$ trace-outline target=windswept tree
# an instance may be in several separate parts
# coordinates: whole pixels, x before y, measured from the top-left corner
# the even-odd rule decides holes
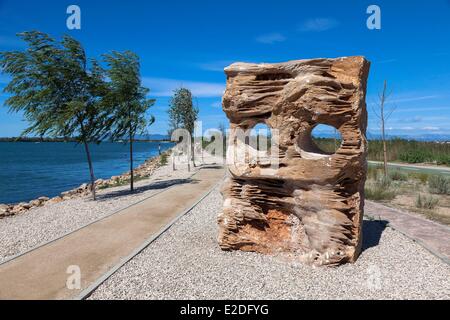
[[[168,113],[169,113],[170,128],[170,132],[173,132],[173,130],[181,128],[186,129],[190,134],[192,140],[193,136],[195,127],[195,123],[198,117],[199,110],[193,103],[193,99],[192,94],[190,90],[185,88],[179,88],[174,91],[174,94],[170,101]],[[194,150],[194,146],[191,140],[191,154],[192,160],[195,166]]]
[[[126,51],[122,53],[118,52],[113,52],[104,56],[106,62],[109,68],[107,74],[110,79],[109,88],[109,93],[104,101],[108,106],[110,117],[110,121],[107,126],[111,128],[111,139],[122,139],[126,138],[129,144],[130,168],[130,190],[134,190],[133,144],[136,134],[144,133],[147,127],[154,122],[153,116],[148,116],[147,113],[150,107],[155,103],[155,99],[147,99],[148,89],[142,86],[141,81],[139,57],[134,52]]]
[[[102,104],[102,98],[107,91],[107,85],[104,79],[104,71],[95,60],[88,60],[84,49],[78,41],[68,36],[64,36],[59,42],[44,33],[36,31],[22,33],[18,35],[27,43],[27,49],[23,51],[12,51],[0,53],[0,65],[4,73],[9,74],[12,79],[3,91],[11,95],[4,104],[9,107],[11,112],[22,112],[29,123],[29,127],[23,132],[21,136],[32,133],[41,136],[72,138],[84,145],[90,174],[92,195],[95,201],[95,178],[89,146],[92,142],[99,143],[107,134],[104,124],[108,116]]]

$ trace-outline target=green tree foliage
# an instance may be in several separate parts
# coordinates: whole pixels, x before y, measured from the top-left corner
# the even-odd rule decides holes
[[[174,94],[170,101],[168,113],[169,114],[170,128],[169,135],[176,129],[181,128],[186,129],[190,133],[191,137],[193,137],[195,125],[195,121],[197,120],[199,111],[197,107],[193,103],[193,99],[192,94],[189,89],[183,88],[179,88],[174,91]],[[194,159],[193,145],[191,144],[192,162]]]
[[[110,128],[112,139],[123,139],[125,136],[130,146],[130,188],[132,192],[134,188],[133,155],[133,144],[136,134],[140,134],[144,132],[148,126],[154,122],[153,116],[147,116],[147,112],[151,106],[155,104],[155,99],[147,99],[148,89],[142,86],[141,81],[139,57],[134,52],[126,51],[122,53],[118,52],[113,52],[104,56],[106,62],[109,68],[107,73],[110,80],[109,87],[109,92],[105,99],[105,103],[110,114],[110,121],[107,126]]]
[[[88,60],[85,51],[80,43],[69,36],[65,36],[58,42],[45,33],[34,31],[18,34],[27,43],[27,49],[23,51],[12,51],[0,53],[0,65],[4,73],[8,74],[13,78],[3,91],[11,95],[5,102],[12,112],[22,112],[29,123],[29,127],[21,135],[33,133],[39,136],[62,137],[70,137],[75,138],[77,142],[84,144],[90,172],[92,193],[95,200],[95,178],[88,143],[101,141],[107,133],[104,124],[109,115],[102,104],[102,98],[106,93],[108,88],[104,78],[104,71],[96,60]]]

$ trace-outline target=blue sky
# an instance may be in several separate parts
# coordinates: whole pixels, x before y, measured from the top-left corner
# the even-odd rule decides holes
[[[387,125],[388,133],[395,135],[450,134],[450,0],[410,1],[308,1],[237,1],[233,0],[221,1],[108,1],[104,0],[92,1],[36,1],[0,0],[0,51],[24,48],[15,36],[16,32],[37,29],[58,37],[67,32],[83,42],[90,56],[95,57],[112,50],[133,50],[141,57],[143,82],[151,89],[151,95],[158,100],[151,112],[157,119],[150,129],[150,133],[165,133],[167,128],[167,107],[170,94],[175,87],[184,86],[190,88],[196,97],[204,129],[228,123],[221,109],[221,96],[225,86],[223,67],[236,61],[255,62],[276,62],[307,58],[365,55],[372,63],[368,87],[369,136],[379,131],[378,119],[372,113],[372,104],[377,101],[377,93],[381,90],[383,80],[387,79],[391,91],[390,106],[397,107]],[[20,114],[10,114],[3,104],[6,95],[0,93],[0,136],[17,136],[26,125]],[[66,8],[72,4],[80,5],[82,13],[82,30],[69,31],[66,27]],[[381,9],[381,30],[370,30],[366,27],[367,7],[376,3]],[[0,74],[0,89],[9,80]]]

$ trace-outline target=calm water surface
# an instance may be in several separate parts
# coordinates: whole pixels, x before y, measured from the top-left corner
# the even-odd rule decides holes
[[[89,181],[89,174],[84,147],[75,143],[36,143],[14,142],[1,142],[0,147],[0,203],[14,203],[31,200],[41,196],[53,197],[64,191],[74,188],[85,182]],[[91,151],[96,179],[104,179],[129,171],[129,163],[128,144],[105,142],[99,145],[91,144]],[[146,142],[135,142],[134,147],[134,160],[135,167],[151,157],[158,155],[158,146],[160,143],[162,151],[171,147],[172,143]]]

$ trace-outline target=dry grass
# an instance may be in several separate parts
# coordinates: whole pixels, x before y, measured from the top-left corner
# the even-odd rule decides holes
[[[448,225],[450,225],[450,195],[437,193],[435,189],[436,180],[439,180],[438,185],[443,185],[442,179],[432,175],[412,173],[408,173],[397,170],[390,170],[388,181],[383,181],[383,175],[380,167],[370,167],[366,184],[366,198],[372,200],[380,202],[386,205],[422,215],[429,219]]]

